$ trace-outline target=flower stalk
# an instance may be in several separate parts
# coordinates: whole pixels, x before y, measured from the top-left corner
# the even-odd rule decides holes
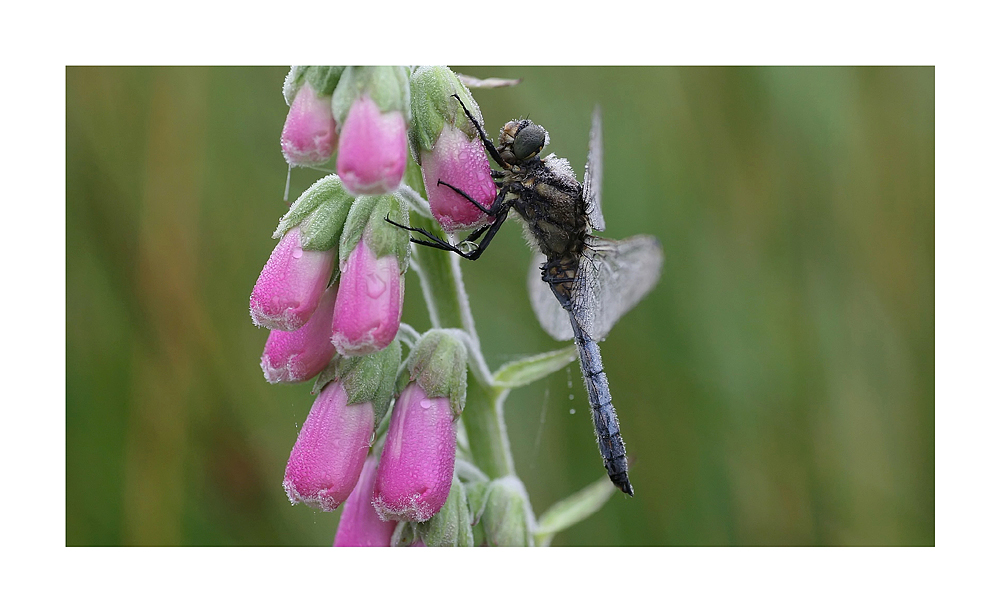
[[[481,142],[452,93],[481,120],[478,107],[462,80],[445,67],[312,67],[292,68],[283,93],[291,108],[281,142],[290,165],[307,165],[337,149],[338,173],[322,178],[300,195],[282,218],[272,237],[280,241],[257,281],[250,303],[253,321],[272,330],[260,364],[268,382],[303,382],[315,378],[312,392],[318,396],[289,456],[284,485],[291,501],[330,511],[344,504],[335,546],[548,545],[552,535],[597,510],[609,494],[598,486],[556,505],[536,521],[524,484],[517,477],[504,420],[504,403],[510,390],[531,383],[561,369],[577,357],[573,346],[509,363],[491,373],[483,355],[456,253],[409,245],[408,225],[436,234],[481,225],[488,217],[437,180],[456,185],[488,206],[496,192]],[[411,266],[418,275],[432,327],[422,334],[401,321],[404,274]],[[406,367],[401,369],[401,343],[407,347]],[[406,156],[404,134],[411,148]]]

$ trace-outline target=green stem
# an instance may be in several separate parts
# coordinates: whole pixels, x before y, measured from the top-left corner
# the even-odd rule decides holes
[[[469,336],[473,345],[469,348],[476,353],[469,359],[481,359],[480,346],[463,281],[457,255],[441,250],[416,246],[411,255],[419,268],[421,285],[431,318],[434,327],[463,329]],[[508,392],[493,387],[476,376],[469,376],[466,405],[462,416],[469,439],[470,452],[476,465],[491,478],[500,478],[515,473],[503,415],[503,401]],[[431,221],[414,215],[410,218],[414,225],[433,231],[438,228]]]

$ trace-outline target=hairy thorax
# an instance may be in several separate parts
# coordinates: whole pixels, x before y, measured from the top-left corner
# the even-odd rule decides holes
[[[568,164],[551,156],[544,159],[533,159],[520,166],[513,166],[504,176],[500,187],[507,186],[506,201],[520,216],[534,245],[549,259],[577,258],[584,245],[584,239],[588,232],[582,197],[582,187],[569,170],[568,176],[564,169]]]

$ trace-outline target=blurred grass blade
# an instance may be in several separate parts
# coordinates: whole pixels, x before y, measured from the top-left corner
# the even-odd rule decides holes
[[[574,494],[554,504],[539,518],[538,525],[534,535],[537,546],[548,546],[555,534],[572,526],[588,517],[600,509],[616,490],[608,478],[604,477]]]
[[[576,359],[577,353],[575,345],[570,345],[563,349],[536,355],[501,366],[495,373],[493,377],[493,382],[495,386],[503,388],[516,388],[525,386],[561,369]]]

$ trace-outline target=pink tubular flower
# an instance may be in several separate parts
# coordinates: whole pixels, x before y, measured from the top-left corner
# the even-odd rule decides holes
[[[488,216],[450,187],[438,184],[439,179],[461,190],[474,199],[485,208],[490,208],[497,193],[495,184],[492,178],[484,146],[477,137],[470,137],[453,125],[446,123],[432,151],[423,151],[421,158],[423,175],[431,211],[444,230],[449,232],[481,226]]]
[[[400,273],[400,265],[396,255],[392,254],[377,258],[374,251],[368,244],[366,238],[362,238],[348,257],[342,270],[339,290],[334,310],[332,328],[332,342],[339,353],[350,356],[368,354],[384,348],[395,338],[401,321],[403,294],[403,277]]]
[[[255,325],[285,331],[293,331],[303,326],[315,311],[333,270],[334,252],[305,250],[301,246],[300,230],[294,227],[284,235],[264,266],[250,297],[250,314]]]
[[[410,383],[395,403],[375,482],[373,505],[384,521],[392,519],[422,522],[429,519],[442,508],[450,491],[454,469],[456,446],[456,431],[453,412],[447,397],[428,398],[424,390],[417,383]]]
[[[399,186],[405,169],[408,152],[406,119],[400,111],[381,112],[377,104],[367,95],[361,95],[353,103],[342,127],[340,138],[340,149],[337,161],[337,172],[347,189],[354,194],[375,194],[391,192]]]
[[[261,366],[266,380],[271,384],[283,382],[293,383],[309,380],[321,372],[329,363],[334,353],[334,348],[330,341],[329,332],[332,320],[336,291],[335,287],[330,287],[324,293],[317,308],[306,324],[297,330],[290,332],[272,330],[267,340],[261,360]]]
[[[367,458],[357,485],[344,504],[333,545],[343,547],[389,547],[396,524],[396,521],[382,521],[377,514],[372,503],[378,459],[374,454]]]
[[[353,405],[347,405],[348,397],[341,382],[337,381],[325,386],[315,401],[294,445],[286,469],[283,485],[292,504],[301,502],[331,512],[346,500],[358,481],[369,447],[375,424],[374,408],[371,402]]]
[[[299,89],[290,107],[281,136],[282,151],[287,162],[293,165],[312,165],[325,163],[331,157],[337,145],[337,137],[336,126],[332,111],[332,96],[319,96],[308,82],[304,82]]]

